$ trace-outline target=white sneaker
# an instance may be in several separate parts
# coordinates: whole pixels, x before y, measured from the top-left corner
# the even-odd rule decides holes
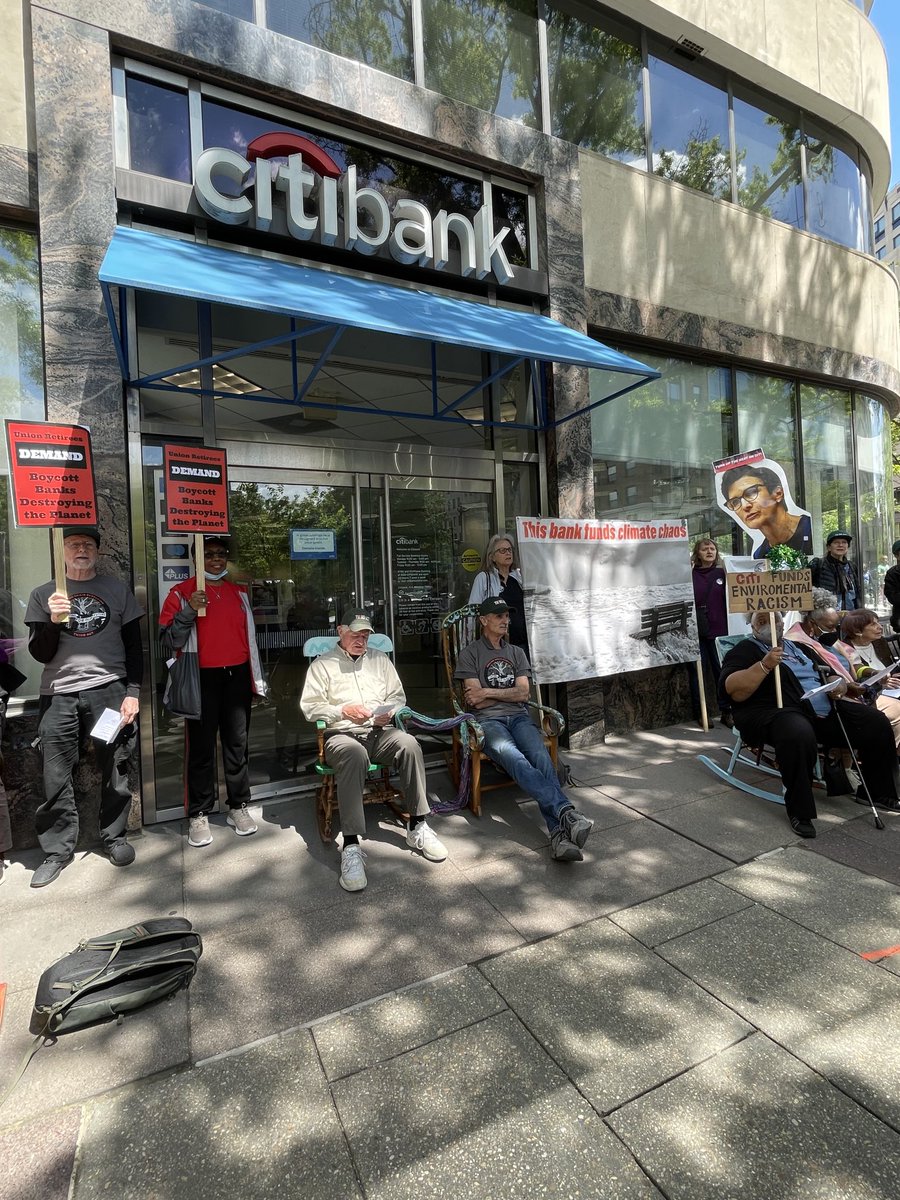
[[[193,847],[202,847],[211,844],[212,839],[207,816],[201,814],[200,816],[189,818],[189,831],[188,844]]]
[[[344,890],[353,892],[363,890],[367,885],[367,879],[363,862],[365,855],[359,844],[351,844],[343,849],[341,856],[341,873],[339,883]]]
[[[256,833],[258,829],[245,804],[238,808],[229,809],[226,819],[227,824],[231,826],[238,836],[247,836]]]
[[[426,821],[422,820],[414,827],[407,829],[406,842],[409,847],[421,852],[426,859],[435,862],[443,862],[447,857],[447,850],[428,825]]]

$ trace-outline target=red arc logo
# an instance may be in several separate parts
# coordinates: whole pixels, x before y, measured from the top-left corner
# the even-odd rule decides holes
[[[258,137],[248,144],[246,158],[252,162],[259,158],[279,157],[299,153],[303,155],[304,161],[321,176],[338,179],[342,173],[341,169],[323,149],[308,139],[300,135],[282,132],[271,132]]]

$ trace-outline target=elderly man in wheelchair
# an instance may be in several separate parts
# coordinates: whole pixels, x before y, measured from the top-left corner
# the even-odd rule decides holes
[[[841,749],[849,744],[857,752],[863,780],[877,808],[892,812],[900,811],[897,788],[897,759],[890,722],[877,709],[866,702],[865,689],[856,684],[834,641],[840,618],[834,597],[820,589],[813,589],[813,610],[788,632],[787,639],[782,642],[783,616],[776,612],[777,645],[772,646],[769,612],[755,612],[750,619],[750,636],[729,650],[722,664],[721,681],[733,703],[734,720],[743,739],[749,746],[772,746],[785,789],[785,808],[791,827],[800,837],[815,838],[816,806],[811,785],[819,747]],[[803,699],[804,694],[821,685],[820,667],[828,667],[828,678],[840,680],[834,691]],[[780,667],[783,707],[777,707],[774,668]],[[864,794],[856,798],[866,804]]]

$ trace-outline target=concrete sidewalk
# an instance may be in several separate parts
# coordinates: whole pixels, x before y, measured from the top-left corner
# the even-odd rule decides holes
[[[24,1052],[36,981],[44,967],[88,936],[152,916],[186,915],[204,936],[204,954],[190,990],[124,1021],[65,1035],[40,1051],[0,1115],[0,1195],[5,1200],[178,1200],[226,1197],[340,1199],[551,1197],[799,1200],[896,1199],[900,1191],[900,954],[869,962],[860,955],[900,944],[900,819],[886,814],[882,833],[851,799],[821,800],[817,840],[795,840],[781,808],[728,788],[696,762],[698,752],[722,753],[731,735],[681,727],[633,734],[566,757],[578,782],[572,800],[596,820],[583,865],[551,862],[536,806],[508,791],[489,793],[481,821],[464,812],[432,819],[451,856],[438,866],[410,853],[389,813],[369,809],[368,890],[350,896],[338,887],[339,854],[319,841],[309,799],[264,808],[257,836],[239,839],[217,817],[212,847],[193,851],[178,828],[156,826],[137,838],[138,862],[121,871],[96,854],[80,855],[53,886],[32,892],[27,882],[40,854],[17,856],[0,891],[1,976],[10,986],[0,1040],[0,1087]]]

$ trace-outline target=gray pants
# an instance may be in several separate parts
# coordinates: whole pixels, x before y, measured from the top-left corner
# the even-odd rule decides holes
[[[421,747],[414,737],[391,726],[375,729],[366,739],[338,732],[326,736],[325,761],[334,768],[342,833],[346,835],[365,836],[363,792],[368,766],[373,761],[385,766],[395,766],[400,774],[399,784],[409,812],[423,816],[431,811],[426,796],[426,775]]]

